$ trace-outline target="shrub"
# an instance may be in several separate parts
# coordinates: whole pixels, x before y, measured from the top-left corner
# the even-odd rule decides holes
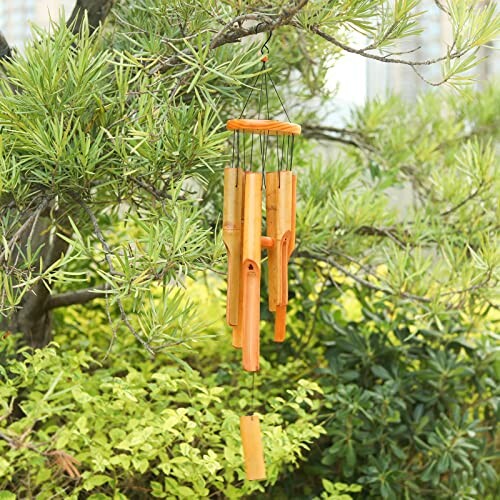
[[[87,350],[77,350],[70,344],[61,349],[55,344],[38,351],[21,350],[15,360],[12,338],[1,343],[0,392],[0,495],[9,491],[21,498],[103,498],[195,498],[216,497],[239,498],[254,491],[264,491],[266,485],[276,483],[281,472],[288,467],[294,468],[311,442],[318,438],[323,429],[316,423],[321,391],[316,384],[301,379],[294,388],[266,400],[266,392],[257,391],[252,405],[248,377],[244,379],[238,366],[228,363],[216,373],[203,378],[198,371],[183,369],[164,356],[152,361],[133,348],[111,361],[95,361],[104,354],[90,345]],[[262,418],[268,479],[266,483],[245,481],[240,448],[239,415],[247,413],[251,405],[263,413]],[[290,378],[297,367],[292,364],[273,369],[274,376],[283,382]]]
[[[424,317],[413,303],[396,305],[380,293],[358,288],[349,280],[341,280],[340,287],[330,287],[317,294],[309,281],[307,267],[300,267],[305,276],[295,288],[300,300],[312,302],[309,308],[290,307],[298,317],[289,319],[292,325],[300,322],[305,309],[315,318],[311,336],[307,335],[308,328],[301,328],[302,334],[298,337],[292,326],[289,357],[309,357],[311,372],[301,376],[317,380],[325,395],[320,421],[328,433],[318,440],[308,461],[294,477],[321,477],[331,481],[355,482],[363,485],[363,498],[401,499],[499,498],[498,475],[495,469],[495,441],[498,416],[498,381],[500,362],[493,314],[486,309],[467,316],[462,312],[450,312],[448,316]],[[319,491],[320,485],[309,482],[310,491]]]

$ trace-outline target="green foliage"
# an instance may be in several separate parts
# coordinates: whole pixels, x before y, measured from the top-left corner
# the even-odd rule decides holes
[[[320,497],[321,499],[338,500],[347,500],[353,497],[347,494],[350,492],[356,493],[362,490],[361,486],[357,485],[348,485],[344,483],[338,483],[340,482],[332,483],[326,479],[322,479],[322,482],[324,489]]]
[[[324,431],[314,422],[319,406],[320,389],[315,384],[302,380],[278,396],[268,398],[265,392],[256,392],[254,404],[261,415],[268,478],[266,483],[244,481],[239,435],[239,416],[248,410],[251,404],[247,380],[233,364],[230,372],[216,373],[202,378],[197,370],[184,370],[160,357],[154,362],[148,360],[133,346],[127,356],[113,357],[111,361],[96,361],[103,353],[90,345],[86,351],[73,349],[69,336],[64,336],[66,345],[63,350],[56,344],[33,353],[21,351],[18,360],[12,357],[13,342],[4,340],[0,354],[3,361],[0,376],[1,434],[9,439],[0,439],[0,490],[9,490],[21,498],[32,496],[39,498],[77,498],[81,495],[102,495],[98,498],[126,498],[143,495],[156,498],[205,498],[210,495],[240,498],[276,482],[283,469],[296,467],[315,439]],[[277,380],[286,381],[295,367],[290,365],[276,368],[272,373]],[[70,463],[77,469],[72,475]]]
[[[396,98],[374,101],[355,111],[346,128],[322,127],[324,103],[336,97],[325,89],[326,73],[343,49],[368,57],[403,58],[399,41],[419,31],[422,2],[373,0],[308,1],[295,17],[274,30],[270,68],[295,122],[302,123],[305,138],[297,141],[294,159],[299,175],[298,246],[291,270],[288,340],[282,347],[262,341],[263,358],[254,396],[223,331],[222,282],[200,270],[224,271],[219,233],[223,168],[229,161],[231,143],[223,122],[239,114],[260,66],[260,40],[243,31],[243,43],[221,39],[246,27],[230,20],[248,14],[255,27],[286,17],[289,1],[119,1],[105,30],[93,36],[54,25],[50,34],[38,30],[23,54],[3,63],[0,93],[0,328],[20,314],[22,321],[12,322],[30,342],[31,321],[48,325],[50,299],[83,288],[105,287],[105,300],[54,314],[57,343],[42,351],[16,350],[13,338],[0,341],[0,499],[17,497],[57,498],[202,497],[307,498],[498,498],[498,479],[494,464],[498,397],[499,364],[497,346],[499,177],[497,172],[500,96],[498,85],[454,95],[436,91],[409,105]],[[443,65],[443,80],[457,87],[469,81],[478,47],[496,37],[499,19],[494,1],[480,7],[472,0],[438,2],[450,18],[454,40],[438,63]],[[265,484],[244,482],[237,417],[254,409],[262,415],[269,478]],[[348,46],[352,32],[366,34],[369,44],[360,50]],[[322,155],[315,150],[325,138],[343,146]],[[124,332],[131,332],[150,352],[163,351],[152,361]],[[269,340],[271,313],[262,310],[264,338]],[[41,298],[35,315],[25,303]],[[281,104],[272,98],[269,110],[276,116]]]
[[[495,457],[495,427],[498,416],[498,389],[495,381],[500,360],[492,331],[474,331],[452,321],[423,328],[412,317],[412,311],[407,307],[390,311],[390,303],[356,292],[364,313],[358,321],[347,321],[337,313],[329,314],[323,309],[322,319],[335,330],[335,339],[325,341],[325,356],[328,366],[321,370],[321,385],[325,392],[327,413],[326,428],[331,440],[323,449],[322,464],[339,467],[344,478],[356,478],[371,495],[390,499],[403,498],[476,498],[494,494],[498,478],[492,463]]]
[[[290,287],[296,297],[290,302],[289,334],[285,358],[273,348],[265,349],[265,356],[273,361],[277,355],[283,363],[301,357],[309,367],[308,375],[320,385],[325,397],[320,420],[328,433],[318,440],[306,464],[289,479],[297,485],[296,494],[321,492],[321,486],[308,478],[323,478],[331,482],[342,481],[359,483],[363,488],[362,498],[411,499],[444,498],[496,498],[498,494],[498,454],[496,450],[500,367],[498,344],[498,315],[493,308],[473,314],[471,322],[465,314],[459,320],[452,315],[442,321],[429,321],[420,307],[407,303],[398,305],[378,291],[370,291],[323,265],[315,269],[303,261],[292,268],[296,280]],[[336,286],[323,287],[318,281],[325,278]],[[279,491],[280,484],[269,491]]]
[[[120,312],[121,319],[135,312],[122,305],[132,295],[136,303],[153,301],[152,287],[161,286],[165,297],[174,292],[170,282],[181,282],[183,275],[219,265],[221,245],[210,236],[218,226],[221,170],[229,158],[228,134],[224,130],[225,119],[238,115],[260,68],[259,40],[248,29],[248,22],[268,24],[281,19],[273,38],[273,53],[286,55],[271,58],[270,69],[297,121],[312,126],[325,101],[334,97],[325,87],[326,75],[353,31],[366,35],[370,41],[359,53],[367,58],[379,52],[390,58],[400,40],[419,32],[423,5],[420,1],[351,0],[333,5],[328,1],[294,2],[185,1],[142,0],[117,2],[106,29],[90,37],[86,26],[76,35],[61,23],[52,25],[50,34],[35,29],[35,40],[27,45],[25,53],[3,63],[0,90],[0,227],[2,233],[0,260],[0,315],[9,320],[17,315],[35,286],[52,295],[81,287],[108,286],[108,303]],[[323,176],[328,214],[315,208],[319,193],[312,193],[310,210],[303,212],[310,227],[326,221],[338,225],[338,237],[303,239],[302,249],[311,251],[320,245],[328,251],[339,243],[352,257],[365,251],[353,234],[366,226],[394,224],[395,215],[388,205],[385,190],[404,179],[418,189],[425,175],[427,187],[437,180],[428,175],[431,165],[452,167],[451,147],[442,155],[442,133],[461,132],[472,117],[464,117],[455,128],[453,120],[423,111],[428,102],[417,109],[418,132],[436,124],[438,134],[423,134],[421,142],[407,136],[412,127],[393,119],[402,106],[371,103],[354,122],[356,141],[362,150],[334,176],[343,175],[344,189],[332,185],[329,176],[344,159],[331,165],[316,165],[315,179]],[[438,194],[427,188],[422,206],[433,212],[414,219],[417,252],[402,254],[398,248],[399,235],[379,247],[374,260],[386,253],[391,264],[389,288],[397,291],[421,283],[419,272],[401,270],[444,223],[434,217],[445,199],[471,195],[470,189],[481,187],[482,201],[498,187],[490,179],[494,147],[481,139],[456,150],[462,175],[447,176],[448,183]],[[469,0],[461,0],[442,7],[450,19],[455,39],[438,63],[443,63],[449,83],[477,62],[474,51],[497,35],[499,18],[493,1],[479,8]],[[492,275],[497,256],[491,246],[469,244],[482,236],[477,232],[461,245],[473,247],[477,269],[467,269],[466,256],[446,250],[442,260],[451,263],[452,270],[435,278],[469,287]],[[311,145],[297,144],[296,163],[309,169]],[[147,347],[149,333],[136,321],[124,326]],[[159,333],[148,348],[153,351],[172,340]],[[158,333],[165,317],[158,314],[150,320]],[[248,15],[240,33],[232,19]],[[273,97],[270,103],[271,114],[275,116],[281,104]],[[26,234],[36,220],[36,232]],[[367,166],[374,178],[366,179]],[[415,112],[403,116],[412,121]],[[369,188],[358,194],[359,185]],[[243,43],[232,43],[241,36]]]
[[[498,299],[498,268],[500,259],[495,228],[499,215],[498,193],[500,189],[498,170],[498,156],[500,93],[493,83],[482,91],[464,93],[460,98],[440,91],[421,96],[416,104],[408,104],[394,96],[386,101],[376,100],[355,111],[346,130],[353,131],[349,136],[359,147],[346,149],[329,163],[320,158],[306,165],[299,183],[300,194],[297,221],[301,256],[319,259],[347,275],[351,274],[363,284],[375,279],[381,292],[424,304],[430,322],[437,316],[482,309]],[[383,263],[385,269],[380,273],[378,266]]]
[[[2,129],[2,160],[8,176],[2,175],[1,194],[9,192],[17,203],[24,204],[41,190],[55,194],[70,196],[81,189],[90,189],[91,182],[99,181],[110,163],[108,142],[103,130],[116,118],[117,103],[111,101],[112,85],[109,75],[109,52],[101,50],[90,38],[73,36],[65,29],[56,29],[51,37],[41,31],[37,32],[37,42],[29,45],[24,55],[8,66],[9,79],[1,79],[0,122]]]

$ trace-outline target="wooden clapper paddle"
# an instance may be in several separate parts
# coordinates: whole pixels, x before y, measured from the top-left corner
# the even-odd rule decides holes
[[[289,119],[269,73],[265,72],[257,76],[240,118],[227,121],[227,129],[233,132],[233,150],[231,166],[224,170],[223,237],[228,256],[226,321],[232,329],[232,343],[235,348],[241,348],[243,369],[254,374],[259,370],[260,342],[260,305],[261,259],[262,249],[266,249],[268,257],[269,310],[275,313],[275,326],[274,341],[281,342],[285,341],[286,323],[286,309],[288,301],[288,263],[295,246],[296,183],[297,177],[291,170],[293,158],[294,137],[301,134],[301,127],[288,121],[269,120],[269,110],[267,84],[271,83],[283,108],[284,115]],[[239,418],[246,476],[250,480],[260,480],[266,477],[259,415],[253,414]],[[242,118],[253,91],[260,80],[259,108],[255,114],[257,119]],[[266,235],[262,236],[262,193],[265,187]],[[261,104],[264,97],[268,118],[260,120]],[[268,59],[265,54],[261,61],[263,70]]]

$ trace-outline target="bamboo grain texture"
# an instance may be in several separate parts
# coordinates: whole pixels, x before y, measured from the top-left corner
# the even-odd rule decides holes
[[[267,135],[292,135],[296,136],[301,134],[301,126],[293,123],[276,120],[237,119],[232,119],[227,121],[227,130],[239,131],[256,134]]]
[[[226,317],[227,324],[234,327],[238,325],[240,286],[240,279],[241,271],[240,267],[241,257],[242,231],[243,206],[244,192],[244,182],[245,176],[242,168],[226,168],[224,171],[224,195],[223,218],[223,240],[226,247],[228,259],[227,288],[227,294]]]
[[[260,343],[260,310],[261,236],[262,214],[262,173],[247,172],[245,177],[244,212],[243,239],[242,253],[241,302],[242,354],[244,370],[252,372],[259,370]]]
[[[263,448],[262,437],[259,418],[256,414],[249,416],[240,416],[240,431],[243,449],[245,474],[247,480],[261,480],[266,479],[266,473]]]

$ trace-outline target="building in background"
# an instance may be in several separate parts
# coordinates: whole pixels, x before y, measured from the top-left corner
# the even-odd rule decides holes
[[[41,26],[48,26],[50,19],[57,19],[59,14],[59,9],[64,8],[66,16],[68,18],[76,2],[75,0],[0,0],[0,30],[4,35],[10,46],[21,49],[23,44],[30,36],[30,23],[35,23]]]
[[[420,19],[420,24],[423,30],[421,34],[405,39],[395,46],[394,52],[408,51],[420,47],[418,51],[394,57],[411,60],[425,60],[437,58],[446,53],[447,46],[452,40],[451,26],[446,14],[438,8],[434,0],[422,0],[422,10],[426,10]],[[390,93],[396,93],[408,100],[413,100],[421,92],[433,88],[419,77],[411,67],[406,65],[385,63],[374,60],[367,60],[366,79],[366,95],[367,99],[384,96]],[[480,58],[487,57],[472,71],[476,76],[479,85],[495,76],[500,76],[500,56],[498,48],[482,46],[478,54]],[[442,65],[437,63],[426,66],[420,66],[416,69],[426,80],[436,83],[442,81]]]

